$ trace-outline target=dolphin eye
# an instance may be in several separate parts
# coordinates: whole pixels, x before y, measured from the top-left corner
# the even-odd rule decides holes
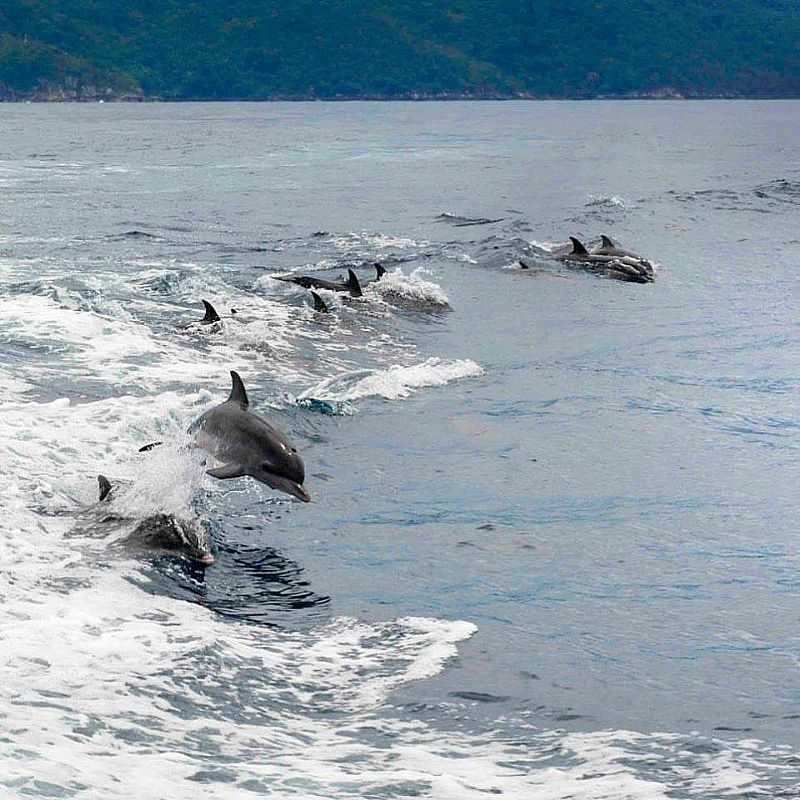
[[[291,450],[292,453],[297,453],[297,452],[296,448],[292,447]]]

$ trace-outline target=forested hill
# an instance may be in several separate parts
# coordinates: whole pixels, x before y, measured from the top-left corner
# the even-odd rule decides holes
[[[156,97],[167,99],[253,99],[287,97],[531,96],[540,97],[580,97],[641,95],[730,96],[800,96],[800,2],[794,0],[365,0],[0,0],[0,97],[7,99],[37,98]]]

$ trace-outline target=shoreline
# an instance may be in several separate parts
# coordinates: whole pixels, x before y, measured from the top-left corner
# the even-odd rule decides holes
[[[416,94],[390,96],[376,95],[338,96],[326,97],[295,95],[279,95],[253,98],[243,97],[226,98],[139,96],[107,94],[83,97],[74,97],[33,95],[17,97],[0,97],[0,104],[98,104],[215,103],[291,103],[400,102],[511,102],[515,101],[536,102],[645,101],[703,101],[718,100],[777,101],[800,100],[800,94],[775,95],[725,94],[679,94],[644,93],[638,94],[581,96],[538,96],[523,94],[508,95],[500,94],[446,94],[438,95]]]

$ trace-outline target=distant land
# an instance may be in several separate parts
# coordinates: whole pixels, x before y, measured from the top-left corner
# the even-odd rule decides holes
[[[471,0],[444,2],[433,0],[145,0],[0,0],[0,100],[192,100],[680,97],[800,97],[800,3],[796,0]]]

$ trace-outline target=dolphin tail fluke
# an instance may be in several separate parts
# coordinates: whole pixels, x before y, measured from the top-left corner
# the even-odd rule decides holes
[[[112,490],[112,486],[110,482],[106,477],[102,475],[98,475],[97,478],[99,486],[99,501],[102,502],[108,497]]]
[[[249,402],[247,395],[242,379],[237,372],[232,370],[230,373],[232,380],[232,389],[228,401],[238,403],[242,408],[247,409]]]
[[[348,278],[347,285],[351,296],[356,297],[362,297],[363,293],[361,285],[357,276],[352,269],[348,269]]]
[[[601,246],[604,248],[616,248],[615,244],[611,238],[605,235],[601,235]]]
[[[201,321],[203,323],[212,323],[220,321],[220,317],[214,307],[207,300],[202,300],[205,310],[205,315]]]
[[[206,470],[207,474],[218,479],[229,479],[243,476],[247,474],[243,467],[237,463],[233,462],[217,468]]]
[[[588,251],[581,241],[574,237],[570,236],[570,240],[573,246],[572,255],[588,255]]]
[[[376,262],[374,266],[376,270],[377,277],[376,280],[380,281],[387,271],[385,267],[383,267],[380,263]]]
[[[318,293],[311,291],[311,295],[313,300],[314,308],[316,312],[324,313],[328,313],[329,309]]]

